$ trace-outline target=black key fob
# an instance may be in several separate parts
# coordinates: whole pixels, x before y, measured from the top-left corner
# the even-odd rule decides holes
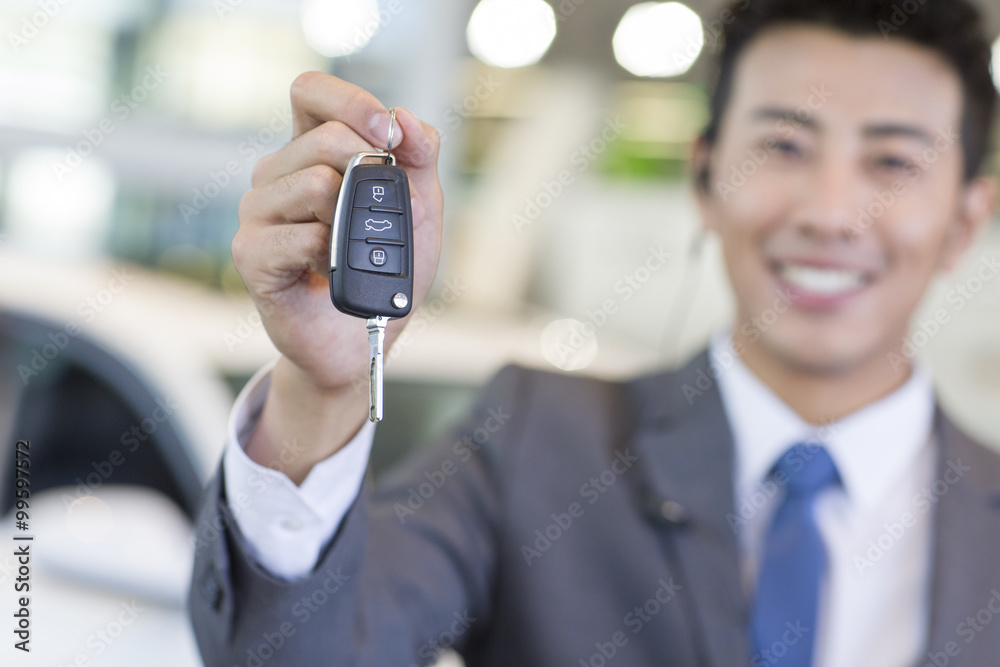
[[[395,166],[395,159],[390,152],[382,153],[361,153],[352,157],[345,172],[331,229],[329,282],[332,302],[340,312],[362,318],[382,317],[397,318],[408,315],[412,302],[413,270],[412,217],[407,174],[402,168]],[[372,157],[378,162],[361,162]]]

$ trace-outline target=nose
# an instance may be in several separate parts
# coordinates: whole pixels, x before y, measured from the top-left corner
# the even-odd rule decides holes
[[[801,190],[794,222],[797,231],[805,236],[828,241],[851,238],[851,225],[861,182],[851,162],[845,155],[828,155],[808,168],[810,175]]]

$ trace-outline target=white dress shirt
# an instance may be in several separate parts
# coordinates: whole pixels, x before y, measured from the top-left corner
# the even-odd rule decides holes
[[[838,469],[843,486],[830,486],[816,499],[815,518],[828,550],[828,575],[821,589],[815,641],[814,667],[857,667],[863,665],[899,667],[923,664],[919,659],[925,641],[929,615],[932,503],[928,501],[935,465],[932,431],[934,398],[931,380],[918,364],[908,380],[894,392],[836,422],[818,427],[802,420],[735,356],[729,335],[715,336],[709,352],[718,369],[718,384],[734,438],[735,452],[735,510],[730,522],[736,532],[741,553],[744,585],[752,595],[770,521],[784,495],[766,478],[784,451],[797,442],[822,442]]]
[[[817,522],[828,548],[828,576],[821,592],[814,667],[905,666],[916,664],[925,641],[929,609],[932,485],[935,460],[931,433],[935,400],[930,379],[918,364],[908,381],[893,393],[839,421],[818,427],[804,422],[738,359],[726,334],[714,337],[709,353],[719,369],[718,384],[733,433],[735,449],[735,508],[730,520],[739,541],[745,589],[751,595],[768,524],[783,496],[766,482],[771,467],[788,447],[798,442],[819,440],[827,447],[843,483],[825,491],[816,501]],[[316,465],[299,487],[282,473],[251,461],[242,449],[257,420],[268,389],[270,367],[265,367],[244,387],[233,408],[223,466],[227,498],[255,559],[273,574],[291,580],[307,575],[316,564],[320,551],[340,525],[363,481],[375,426],[367,422],[345,448]]]
[[[349,443],[335,454],[316,464],[299,487],[280,471],[280,460],[271,467],[263,466],[248,458],[244,446],[258,420],[269,388],[272,363],[264,367],[251,379],[238,396],[230,416],[227,443],[223,457],[223,471],[227,501],[256,561],[275,575],[290,580],[304,577],[314,568],[323,547],[335,533],[358,493],[364,478],[374,432],[374,423],[366,421]]]

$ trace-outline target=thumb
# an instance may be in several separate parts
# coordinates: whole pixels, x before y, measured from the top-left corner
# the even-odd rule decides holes
[[[409,110],[404,107],[396,107],[396,119],[403,132],[403,139],[393,151],[397,158],[406,166],[414,168],[418,171],[431,170],[436,168],[440,142],[438,131],[432,126],[420,120]]]

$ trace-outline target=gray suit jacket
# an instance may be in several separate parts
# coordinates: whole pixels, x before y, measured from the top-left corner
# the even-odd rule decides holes
[[[198,641],[207,666],[356,665],[391,667],[428,664],[439,647],[456,646],[471,667],[649,665],[733,667],[750,663],[747,641],[748,606],[741,589],[736,538],[725,516],[733,510],[733,441],[719,394],[708,372],[708,356],[704,352],[680,370],[617,383],[508,367],[485,389],[468,419],[449,438],[425,448],[372,489],[366,485],[310,577],[290,584],[270,576],[250,558],[217,478],[210,486],[199,518],[197,555],[189,602]],[[938,412],[939,478],[951,463],[970,467],[934,503],[934,547],[927,665],[1000,665],[1000,457],[967,438]]]

